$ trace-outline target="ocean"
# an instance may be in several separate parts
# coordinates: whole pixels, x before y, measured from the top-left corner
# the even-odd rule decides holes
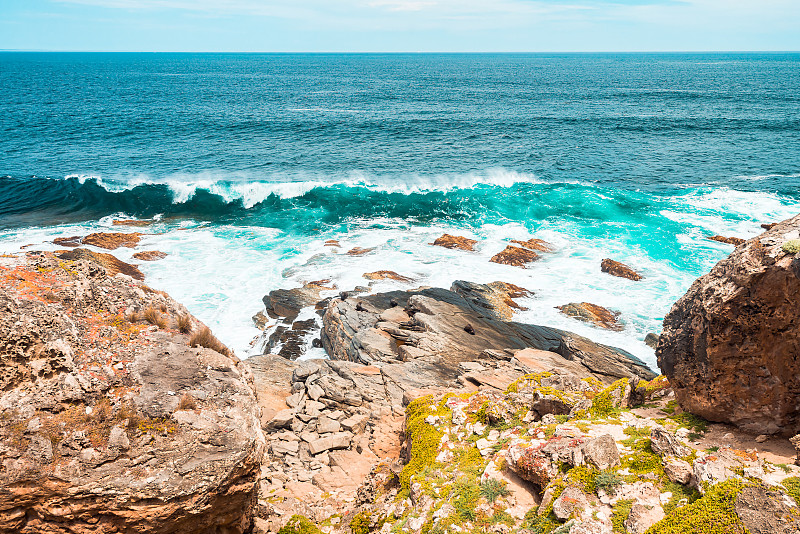
[[[511,282],[534,291],[514,320],[564,328],[633,353],[655,368],[654,352],[642,342],[648,332],[658,333],[663,316],[694,280],[731,252],[733,247],[706,239],[713,234],[750,238],[761,232],[760,224],[778,221],[800,212],[800,54],[212,54],[0,53],[0,253],[20,252],[20,247],[56,251],[52,238],[101,231],[146,231],[139,250],[156,248],[169,254],[164,260],[140,263],[150,286],[170,292],[243,358],[257,351],[249,344],[257,334],[250,317],[263,308],[261,297],[272,289],[296,287],[307,281],[329,279],[342,291],[367,283],[362,273],[386,269],[413,278],[414,282],[378,281],[374,291],[429,285],[447,287],[456,279]],[[557,250],[524,269],[488,262],[511,240],[533,237],[552,242]],[[555,306],[584,300],[621,312],[622,332],[606,331],[561,315]],[[645,280],[634,282],[600,273],[600,261],[608,256],[640,270]],[[428,244],[445,232],[478,239],[476,252],[450,250]],[[159,219],[145,229],[112,226],[113,219]],[[351,247],[375,248],[363,257],[345,254]],[[113,253],[128,261],[135,250],[121,248]],[[341,249],[324,246],[328,239],[340,240]]]

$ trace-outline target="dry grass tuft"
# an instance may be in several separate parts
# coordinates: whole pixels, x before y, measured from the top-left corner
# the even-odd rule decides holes
[[[131,323],[135,323],[140,321],[144,319],[143,318],[137,311],[133,311],[126,317],[127,321]]]
[[[152,307],[148,307],[144,312],[144,319],[149,323],[157,326],[162,329],[167,328],[167,321],[156,309]]]
[[[167,313],[167,308],[165,304],[161,304],[159,308],[162,313]]]
[[[190,346],[195,347],[200,346],[211,349],[221,354],[228,356],[232,355],[231,351],[221,342],[214,336],[209,328],[204,326],[204,327],[195,333],[190,340]]]
[[[177,410],[185,410],[189,411],[197,409],[197,403],[193,396],[187,393],[184,393],[181,398],[178,405]]]
[[[191,333],[193,329],[192,325],[191,316],[187,314],[183,315],[177,315],[177,324],[178,330],[182,333],[186,334]]]

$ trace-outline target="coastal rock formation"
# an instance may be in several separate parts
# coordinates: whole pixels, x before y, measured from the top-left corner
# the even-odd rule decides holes
[[[407,291],[396,291],[352,298],[331,300],[323,315],[322,344],[332,359],[371,364],[417,360],[432,364],[444,380],[455,378],[458,363],[477,360],[486,351],[508,355],[528,347],[559,354],[565,364],[576,363],[583,367],[585,376],[594,376],[607,381],[622,377],[637,376],[650,379],[654,375],[640,360],[622,350],[598,344],[575,334],[548,327],[504,321],[487,295],[498,295],[497,291],[491,287],[459,281],[454,283],[452,290],[436,288]]]
[[[250,528],[256,505],[258,477],[264,443],[250,370],[240,360],[205,346],[228,352],[185,308],[168,297],[123,274],[111,274],[94,256],[77,252],[71,259],[42,253],[0,258],[0,418],[0,532],[31,534],[46,532],[97,533],[244,533]],[[201,337],[180,332],[204,333]]]
[[[113,220],[111,225],[118,226],[143,227],[150,226],[156,222],[155,220],[144,220],[128,219],[123,220]]]
[[[144,251],[138,252],[133,254],[133,258],[144,261],[154,261],[165,258],[167,255],[167,253],[155,250],[150,251]]]
[[[464,281],[455,281],[450,289],[468,301],[473,309],[482,309],[500,319],[510,321],[515,310],[523,311],[528,309],[517,303],[515,299],[533,297],[533,292],[514,284],[498,281],[485,284],[480,284]]]
[[[95,246],[101,248],[112,250],[122,247],[133,248],[137,245],[141,238],[141,233],[136,232],[130,233],[109,232],[93,233],[81,239],[82,244]]]
[[[532,238],[525,241],[517,240],[513,240],[510,242],[525,248],[537,251],[544,252],[552,252],[556,249],[553,245],[541,239]]]
[[[623,325],[618,322],[619,312],[615,312],[594,304],[585,302],[579,303],[571,303],[557,307],[563,314],[581,321],[590,323],[601,328],[618,331],[623,329]]]
[[[111,254],[94,252],[87,249],[78,248],[58,254],[58,257],[63,260],[73,261],[86,260],[101,265],[106,271],[108,275],[113,276],[119,273],[124,274],[138,280],[144,280],[144,275],[136,266],[123,262]]]
[[[601,265],[601,271],[615,276],[629,279],[635,281],[639,281],[644,277],[628,266],[620,262],[607,258],[602,260]]]
[[[800,215],[783,222],[756,238],[739,247],[727,258],[718,263],[710,272],[697,280],[665,317],[664,328],[657,349],[658,364],[669,380],[683,409],[711,420],[730,422],[758,434],[797,434],[800,430],[800,319],[800,257],[784,250],[786,243],[798,239],[800,232]]]
[[[727,244],[732,244],[730,245],[738,246],[746,242],[746,240],[741,238],[735,237],[727,237],[719,235],[709,236],[708,239],[711,240]]]
[[[539,259],[539,255],[535,252],[527,248],[518,247],[509,245],[502,251],[493,256],[489,261],[496,263],[520,267],[524,268],[526,264]]]
[[[375,249],[374,247],[370,248],[367,248],[355,247],[349,250],[348,250],[346,254],[352,256],[361,256],[367,254]]]
[[[469,251],[474,251],[474,245],[478,242],[475,240],[460,236],[456,236],[448,234],[444,234],[435,240],[432,245],[440,246],[452,249],[459,249]]]
[[[413,282],[413,279],[401,275],[393,271],[385,270],[382,270],[363,274],[363,277],[369,280],[382,280],[389,279],[397,281],[406,282]]]

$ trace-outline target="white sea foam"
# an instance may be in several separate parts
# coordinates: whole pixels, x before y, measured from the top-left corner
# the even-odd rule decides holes
[[[541,183],[534,175],[498,168],[474,173],[425,175],[412,174],[387,176],[374,175],[355,171],[333,176],[308,173],[297,173],[262,176],[245,173],[227,173],[211,171],[190,174],[180,173],[164,177],[153,177],[141,174],[106,177],[99,175],[70,175],[65,178],[77,178],[82,184],[91,179],[110,192],[122,192],[143,185],[162,185],[171,189],[174,203],[186,203],[200,190],[205,190],[220,197],[227,202],[240,201],[248,209],[274,195],[280,198],[294,198],[302,196],[314,189],[337,186],[362,187],[372,191],[407,194],[431,192],[445,192],[484,185],[508,188],[520,183]]]

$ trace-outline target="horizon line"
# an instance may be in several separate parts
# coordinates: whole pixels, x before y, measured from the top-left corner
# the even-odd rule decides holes
[[[673,54],[677,53],[692,54],[731,53],[743,54],[768,53],[800,53],[800,50],[681,50],[627,50],[569,51],[559,50],[537,51],[397,51],[260,51],[239,51],[167,50],[79,50],[27,49],[6,49],[0,48],[0,53],[122,53],[145,54],[164,54],[168,53],[179,54],[321,54],[355,54],[364,55],[387,54],[471,54],[475,55],[484,54]]]

